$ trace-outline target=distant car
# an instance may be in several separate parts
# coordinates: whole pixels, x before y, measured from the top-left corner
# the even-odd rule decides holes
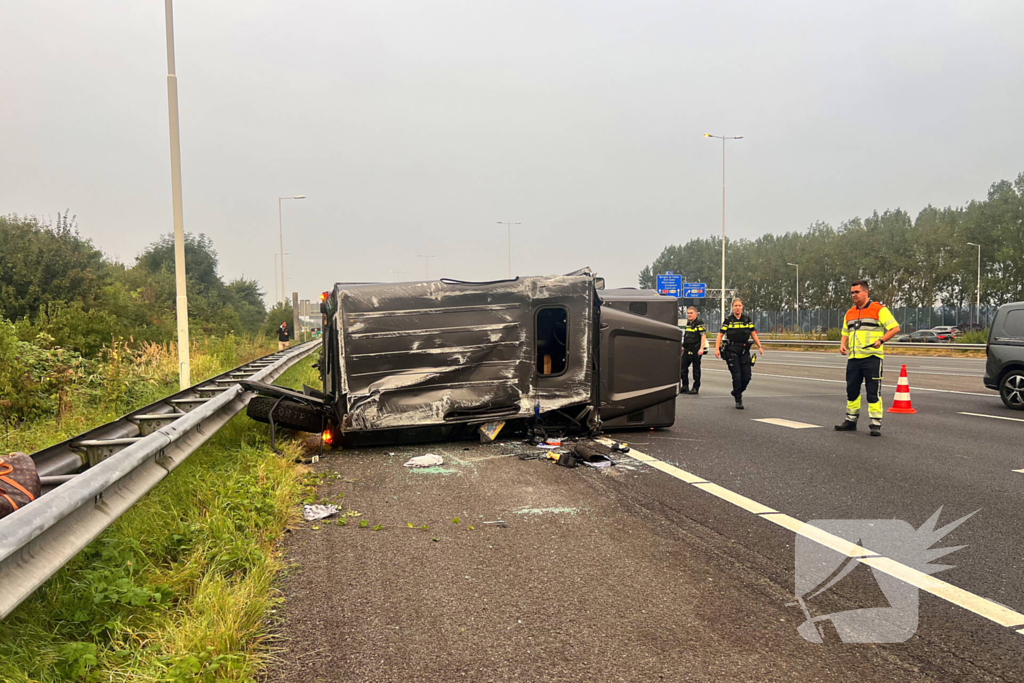
[[[951,335],[955,338],[959,334],[959,330],[955,327],[951,326],[938,326],[930,329],[938,333],[946,333]]]
[[[955,337],[952,333],[939,331],[931,328],[926,330],[920,330],[911,334],[911,341],[915,342],[932,343],[944,342],[947,343],[955,341]]]
[[[981,331],[985,328],[979,323],[961,323],[956,327],[960,332],[964,332]]]
[[[889,341],[896,342],[911,342],[911,334],[902,334],[898,335]]]
[[[1024,410],[1024,302],[1016,302],[1000,306],[990,329],[986,350],[987,360],[984,383],[987,388],[999,391],[1001,399],[1008,408],[1016,410]]]

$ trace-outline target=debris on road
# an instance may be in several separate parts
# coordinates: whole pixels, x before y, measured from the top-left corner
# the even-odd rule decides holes
[[[505,421],[492,421],[484,424],[479,427],[480,439],[481,443],[489,443],[494,441],[498,434],[505,425]]]
[[[330,517],[338,513],[338,508],[334,505],[310,504],[305,504],[303,510],[303,516],[306,521],[314,521]]]
[[[411,458],[408,462],[404,463],[403,467],[414,468],[422,468],[433,467],[443,465],[443,458],[439,455],[429,453],[423,455]]]

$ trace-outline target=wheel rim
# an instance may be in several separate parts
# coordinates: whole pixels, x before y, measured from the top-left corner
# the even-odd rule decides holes
[[[1024,375],[1014,374],[1006,379],[1004,392],[1007,402],[1016,407],[1024,407]]]

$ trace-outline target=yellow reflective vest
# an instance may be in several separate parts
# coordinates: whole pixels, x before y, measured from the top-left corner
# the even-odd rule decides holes
[[[898,326],[897,321],[887,307],[877,302],[871,301],[864,308],[852,307],[845,316],[841,335],[848,337],[849,358],[864,358],[873,356],[884,357],[884,347],[874,348],[874,344],[879,341],[888,330]]]

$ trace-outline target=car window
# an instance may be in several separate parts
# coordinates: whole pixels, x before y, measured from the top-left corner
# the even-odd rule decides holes
[[[1007,316],[1003,325],[1002,336],[1013,338],[1024,338],[1024,309],[1012,310],[1007,312]]]

